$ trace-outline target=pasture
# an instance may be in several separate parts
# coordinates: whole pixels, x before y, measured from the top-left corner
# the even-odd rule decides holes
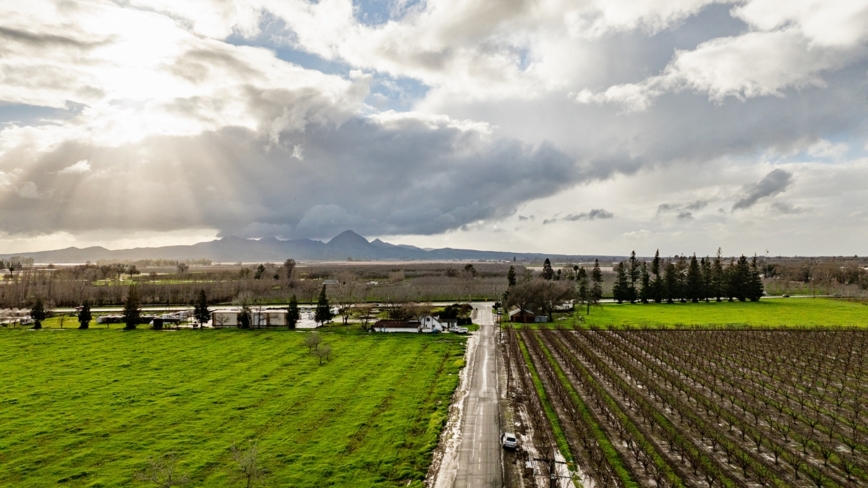
[[[582,323],[588,326],[617,328],[627,326],[672,327],[697,326],[720,327],[745,326],[763,327],[836,326],[868,326],[868,305],[864,302],[824,298],[776,298],[761,300],[757,302],[714,302],[659,304],[628,304],[604,303],[600,306],[591,308],[590,315],[586,315],[587,308],[579,307],[579,315],[583,316]],[[562,322],[570,325],[577,322],[577,315]]]
[[[179,471],[189,476],[191,486],[238,486],[235,463],[230,450],[234,442],[243,448],[250,438],[258,441],[258,461],[268,472],[261,486],[421,486],[442,428],[463,361],[465,339],[449,335],[366,335],[353,331],[322,333],[323,343],[332,347],[332,359],[322,366],[303,344],[307,332],[222,330],[140,331],[124,332],[112,329],[28,331],[0,330],[0,470],[0,486],[35,487],[60,485],[80,487],[147,486],[133,479],[153,457],[176,452]]]

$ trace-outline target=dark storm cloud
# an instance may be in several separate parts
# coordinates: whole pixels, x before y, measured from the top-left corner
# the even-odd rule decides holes
[[[674,212],[679,212],[679,214],[687,214],[692,217],[692,212],[702,210],[708,205],[709,201],[701,199],[684,204],[676,204],[666,203],[658,205],[657,214],[660,214]]]
[[[0,38],[10,41],[20,43],[30,47],[40,49],[44,48],[67,47],[82,49],[89,49],[104,44],[105,41],[92,42],[86,41],[81,41],[73,38],[55,34],[35,33],[23,30],[0,26]]]
[[[578,221],[590,221],[600,219],[602,220],[614,218],[614,214],[604,209],[592,209],[592,211],[580,213],[571,213],[562,218],[557,218],[547,219],[543,221],[543,225],[556,222],[560,220],[573,222]]]
[[[768,174],[761,180],[754,184],[745,185],[742,189],[740,196],[733,206],[733,210],[744,209],[750,208],[762,198],[774,196],[785,191],[792,183],[792,173],[782,169],[775,169]]]
[[[788,215],[793,214],[799,214],[804,213],[810,210],[807,208],[795,206],[795,205],[789,202],[773,202],[770,207],[775,211],[779,213]]]
[[[152,137],[134,145],[106,148],[68,143],[43,156],[19,181],[28,183],[28,194],[39,198],[24,198],[18,193],[6,192],[0,203],[0,227],[11,233],[76,232],[104,229],[150,229],[160,231],[204,226],[219,229],[222,235],[328,238],[348,228],[364,234],[432,234],[459,228],[468,223],[510,215],[519,203],[545,196],[577,181],[572,160],[550,145],[531,146],[512,139],[492,139],[480,132],[406,119],[382,124],[363,118],[353,118],[339,126],[310,124],[302,131],[285,131],[279,134],[279,145],[269,144],[270,137],[235,127],[194,137]],[[60,175],[60,171],[81,160],[89,161],[90,171]],[[606,211],[597,211],[593,218],[605,218]],[[0,168],[11,165],[8,158]]]

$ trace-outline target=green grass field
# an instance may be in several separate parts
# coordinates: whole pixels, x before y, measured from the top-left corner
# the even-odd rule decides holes
[[[322,333],[323,341],[333,347],[333,359],[322,367],[303,345],[305,331],[183,331],[33,330],[0,330],[0,486],[39,487],[60,485],[78,487],[147,486],[133,479],[151,457],[177,452],[180,471],[191,476],[191,486],[245,486],[234,480],[235,465],[229,448],[248,439],[258,440],[260,463],[269,470],[264,486],[421,486],[463,365],[464,339],[448,335],[366,335],[358,333]]]
[[[590,315],[585,316],[586,308],[581,308],[580,315],[584,316],[584,324],[603,327],[634,326],[721,326],[742,325],[766,327],[783,326],[868,326],[868,306],[863,302],[818,298],[775,298],[761,300],[757,302],[726,302],[658,304],[623,304],[605,303],[598,307],[591,307]],[[574,324],[577,320],[572,317],[558,323]]]

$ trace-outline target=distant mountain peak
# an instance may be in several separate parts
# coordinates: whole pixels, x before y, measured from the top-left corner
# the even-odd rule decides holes
[[[367,239],[351,230],[347,230],[332,238],[327,244],[331,247],[351,247],[362,246],[366,247],[370,245]]]

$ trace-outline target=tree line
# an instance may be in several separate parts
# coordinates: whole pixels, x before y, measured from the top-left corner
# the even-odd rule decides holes
[[[629,258],[616,264],[613,268],[615,279],[611,297],[618,303],[679,303],[706,301],[758,301],[764,293],[762,269],[755,255],[750,261],[743,255],[739,258],[724,259],[720,249],[714,258],[706,257],[697,259],[695,254],[689,258],[683,255],[661,260],[658,250],[650,262],[638,259],[634,250]],[[522,277],[518,277],[515,269],[512,265],[507,274],[508,288],[502,297],[505,306],[545,315],[551,320],[553,312],[571,299],[575,305],[587,307],[586,313],[590,313],[590,306],[598,304],[603,295],[603,276],[598,259],[590,269],[575,264],[555,271],[549,259],[545,259],[542,269],[536,276],[527,269]]]
[[[616,276],[612,297],[619,303],[627,302],[658,303],[691,302],[708,301],[712,299],[719,302],[725,299],[729,301],[758,301],[764,292],[761,272],[756,255],[749,261],[743,254],[739,259],[732,258],[726,264],[719,249],[714,259],[707,257],[698,259],[694,253],[689,259],[684,255],[662,260],[658,251],[648,267],[649,262],[637,260],[634,250],[628,260],[619,262],[614,268]]]

